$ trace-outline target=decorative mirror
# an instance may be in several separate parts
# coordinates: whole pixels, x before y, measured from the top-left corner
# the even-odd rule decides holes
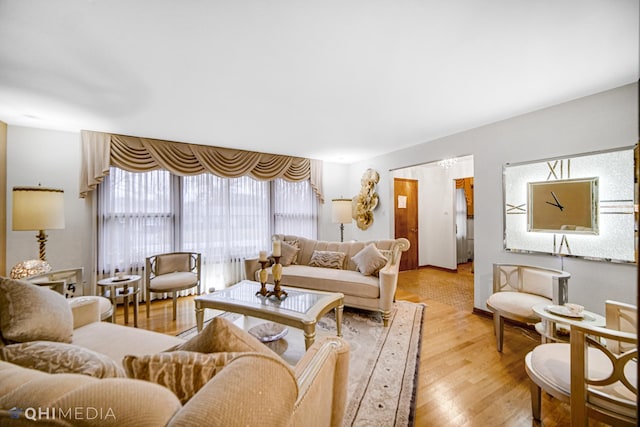
[[[627,147],[622,149],[514,164],[504,164],[503,171],[504,220],[504,246],[507,251],[518,252],[532,252],[581,257],[593,260],[636,263],[635,238],[636,219],[635,210],[634,147]]]

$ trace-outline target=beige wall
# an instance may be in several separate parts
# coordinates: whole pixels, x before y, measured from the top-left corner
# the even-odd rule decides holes
[[[6,265],[6,232],[7,226],[6,222],[7,190],[7,164],[6,160],[7,144],[7,124],[0,121],[0,276],[7,276]]]

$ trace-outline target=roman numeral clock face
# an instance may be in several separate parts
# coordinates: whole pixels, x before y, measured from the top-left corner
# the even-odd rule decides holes
[[[520,163],[508,163],[503,166],[504,238],[504,249],[509,252],[532,253],[543,253],[572,256],[607,262],[636,262],[636,249],[638,214],[635,209],[636,203],[636,158],[640,159],[637,146],[590,153],[582,153],[569,157],[528,161]]]
[[[597,178],[584,178],[582,179],[564,180],[537,182],[530,182],[528,186],[528,231],[554,232],[565,233],[597,233],[597,223],[596,219],[597,211]]]

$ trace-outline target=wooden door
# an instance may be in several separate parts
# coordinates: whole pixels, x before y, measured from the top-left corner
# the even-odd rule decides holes
[[[418,250],[419,246],[418,233],[418,180],[399,178],[394,178],[394,208],[395,238],[403,237],[409,240],[410,244],[410,249],[402,254],[400,266],[400,271],[418,269]]]

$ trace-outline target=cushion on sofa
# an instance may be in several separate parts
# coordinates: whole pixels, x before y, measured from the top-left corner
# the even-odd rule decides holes
[[[2,278],[0,282],[0,331],[5,342],[24,342],[41,340],[71,343],[73,331],[73,318],[71,309],[64,296],[46,287],[35,285],[25,281]]]
[[[355,255],[350,259],[357,265],[357,269],[364,275],[367,276],[376,275],[380,269],[386,265],[387,259],[377,248],[372,242]]]
[[[102,322],[91,323],[74,330],[72,343],[79,346],[84,347],[99,353],[106,355],[120,365],[124,356],[130,354],[140,355],[151,354],[167,350],[179,344],[184,343],[184,339],[139,328],[127,327],[109,322]]]
[[[380,294],[379,278],[372,276],[365,276],[357,271],[348,270],[326,269],[301,265],[292,265],[283,269],[282,280],[282,284],[295,287],[331,292],[339,292],[348,295],[369,298],[378,298]],[[271,273],[268,280],[272,280]]]
[[[28,368],[50,373],[74,373],[87,375],[99,378],[114,377],[125,377],[125,372],[117,363],[105,355],[71,344],[47,341],[32,341],[28,342],[9,345],[0,349],[0,359],[15,364]]]
[[[286,266],[293,264],[300,249],[287,242],[281,242],[281,256],[280,261],[281,265]]]
[[[312,267],[317,267],[337,269],[343,269],[344,261],[346,254],[341,252],[327,251],[320,251],[316,250],[313,253],[308,265]]]
[[[219,317],[214,317],[201,332],[189,340],[170,349],[172,351],[188,351],[204,353],[231,352],[257,352],[273,356],[276,354],[252,335],[238,327],[226,319]]]
[[[298,254],[300,251],[300,241],[296,239],[297,240],[283,240],[282,242],[283,244],[287,244],[297,249],[293,258],[291,262],[291,264],[297,264],[298,262]]]
[[[173,351],[141,356],[128,355],[124,357],[123,364],[128,377],[153,382],[168,388],[176,395],[183,404],[187,402],[203,386],[231,360],[241,353],[226,352],[218,353],[203,353],[187,351]]]

